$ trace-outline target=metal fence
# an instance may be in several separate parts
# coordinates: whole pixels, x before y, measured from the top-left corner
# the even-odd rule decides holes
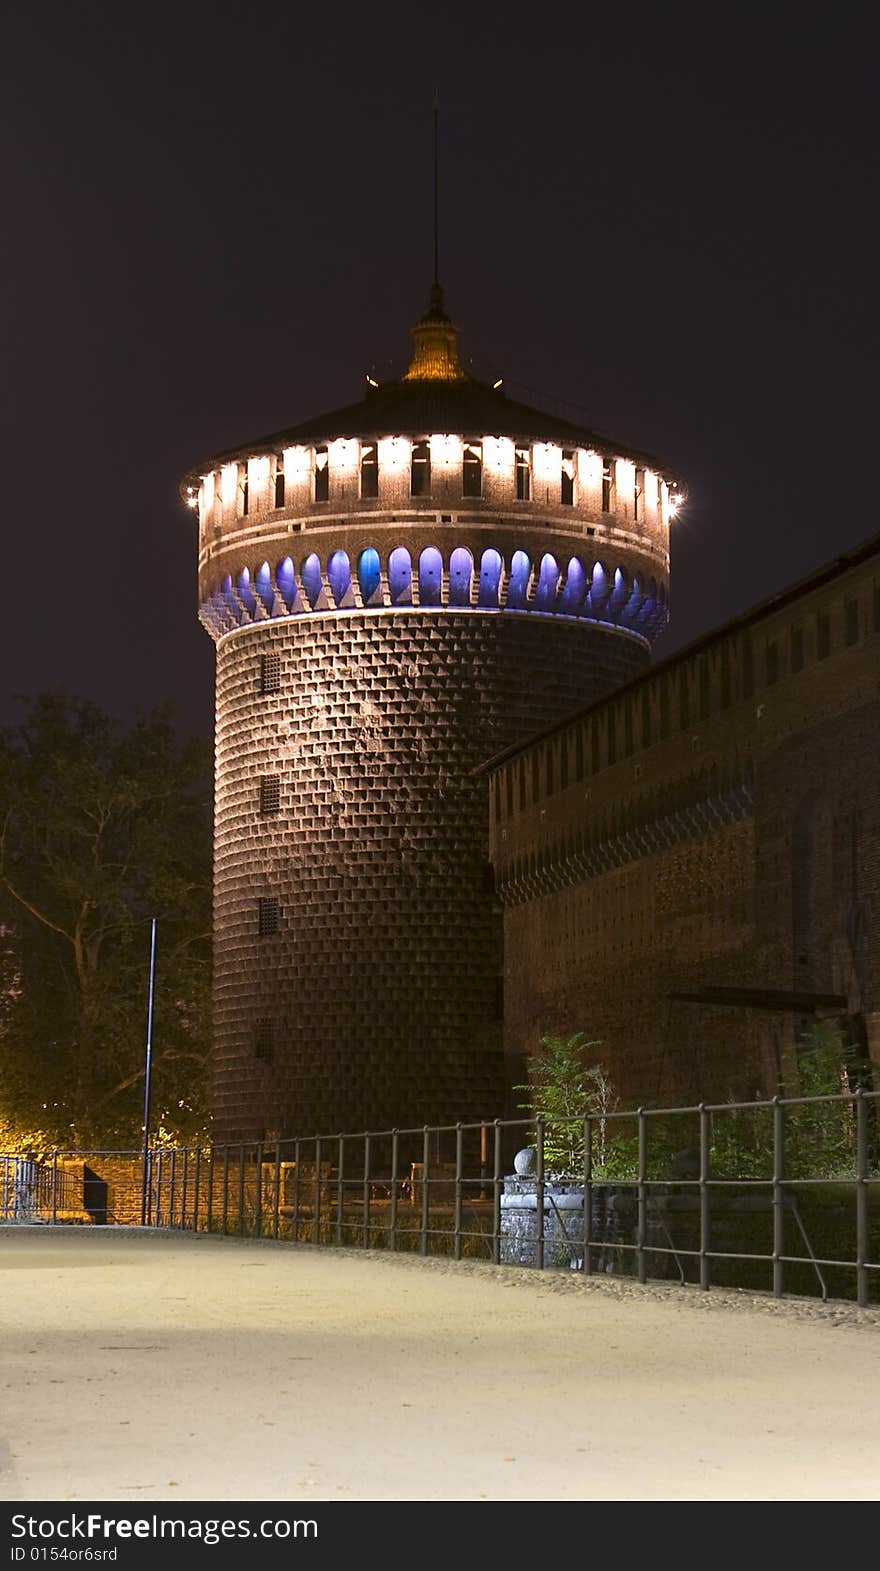
[[[631,1275],[642,1281],[670,1278],[702,1287],[749,1287],[781,1297],[787,1292],[853,1299],[862,1306],[880,1300],[880,1094],[861,1090],[837,1095],[598,1113],[575,1119],[510,1120],[151,1151],[145,1163],[141,1152],[56,1152],[47,1161],[0,1157],[4,1220],[140,1224],[152,1227],[473,1258],[503,1264]]]

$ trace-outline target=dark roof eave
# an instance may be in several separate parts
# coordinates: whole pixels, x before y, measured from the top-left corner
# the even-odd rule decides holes
[[[508,398],[504,393],[470,378],[463,382],[399,381],[381,387],[360,401],[221,452],[190,469],[181,482],[181,493],[200,480],[202,475],[226,463],[240,461],[258,452],[280,451],[287,446],[348,436],[423,435],[441,427],[432,416],[436,410],[442,417],[453,416],[463,435],[467,433],[565,441],[623,455],[672,479],[676,471],[656,457],[610,437]]]

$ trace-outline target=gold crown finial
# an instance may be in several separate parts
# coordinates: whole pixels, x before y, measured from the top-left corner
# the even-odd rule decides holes
[[[467,375],[459,361],[457,345],[457,328],[445,313],[442,288],[436,280],[431,289],[428,312],[410,329],[415,343],[412,358],[403,380],[465,380]]]

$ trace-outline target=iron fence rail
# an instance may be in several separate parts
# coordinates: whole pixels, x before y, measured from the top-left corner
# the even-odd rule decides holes
[[[575,1118],[497,1120],[214,1145],[123,1151],[55,1152],[47,1159],[0,1156],[0,1220],[140,1222],[142,1198],[149,1227],[444,1254],[542,1266],[564,1262],[586,1274],[631,1265],[641,1283],[674,1265],[685,1282],[684,1262],[692,1262],[700,1288],[720,1285],[718,1267],[726,1261],[767,1267],[773,1296],[782,1298],[793,1267],[809,1270],[823,1298],[830,1296],[825,1271],[848,1272],[859,1306],[880,1298],[880,1186],[879,1092],[861,1090],[833,1095],[606,1111]],[[719,1119],[742,1113],[768,1115],[772,1134],[762,1150],[766,1172],[720,1172],[714,1141]],[[787,1172],[799,1109],[839,1111],[828,1132],[837,1142],[837,1171]],[[581,1152],[576,1170],[564,1174],[581,1214],[575,1232],[566,1229],[556,1193],[559,1175],[548,1167],[548,1149],[567,1129]],[[763,1219],[771,1228],[770,1249],[725,1247],[712,1233],[735,1218]],[[816,1193],[837,1198],[829,1248],[814,1249],[802,1207]],[[502,1204],[506,1189],[511,1206],[535,1210],[527,1263],[512,1245]],[[630,1170],[610,1174],[599,1158],[609,1147],[609,1130],[630,1125]],[[676,1171],[669,1122],[691,1120],[687,1170]],[[509,1173],[513,1150],[524,1137],[534,1149],[533,1170],[524,1180]],[[104,1203],[87,1204],[85,1173],[106,1191]],[[617,1205],[617,1231],[606,1223],[609,1195]],[[804,1253],[790,1247],[789,1219],[797,1230]],[[848,1229],[854,1245],[851,1254],[836,1247]],[[667,1121],[659,1152],[651,1139]],[[822,1124],[812,1130],[813,1144],[821,1146]]]

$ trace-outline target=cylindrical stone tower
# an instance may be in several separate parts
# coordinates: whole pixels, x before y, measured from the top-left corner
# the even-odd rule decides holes
[[[185,477],[182,494],[199,511],[201,620],[217,644],[215,854],[215,1137],[222,1140],[283,1137],[497,1117],[504,1102],[500,930],[487,859],[486,785],[472,773],[483,759],[641,671],[666,616],[669,523],[675,484],[657,461],[552,415],[521,405],[465,373],[437,285],[428,312],[415,326],[413,360],[401,380],[368,388],[364,401],[217,456]]]

